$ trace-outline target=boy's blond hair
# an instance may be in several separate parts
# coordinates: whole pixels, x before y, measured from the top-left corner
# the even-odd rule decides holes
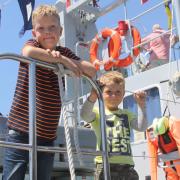
[[[33,11],[32,16],[32,22],[33,28],[36,22],[36,20],[38,17],[49,16],[54,16],[58,19],[59,25],[60,23],[60,18],[55,6],[49,5],[41,5],[39,6]]]
[[[100,86],[103,87],[112,83],[119,84],[123,85],[123,88],[125,88],[125,81],[123,76],[120,72],[114,71],[110,71],[102,75],[99,79]]]

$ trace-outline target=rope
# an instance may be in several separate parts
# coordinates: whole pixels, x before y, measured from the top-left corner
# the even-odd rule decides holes
[[[62,112],[60,118],[62,118],[64,119],[64,123],[65,135],[67,150],[68,162],[71,178],[71,180],[76,180],[75,171],[75,169],[73,161],[73,157],[72,146],[70,137],[70,133],[68,123],[68,119],[67,115],[66,106],[64,103],[66,98],[66,94],[65,96],[63,85],[62,78],[65,73],[67,74],[71,74],[72,76],[72,72],[67,71],[69,70],[64,70],[63,66],[60,64],[58,64],[59,70],[57,73],[58,77],[59,85],[60,94],[62,103]],[[59,121],[61,122],[62,119]]]
[[[76,180],[75,171],[73,160],[73,155],[71,141],[69,128],[68,123],[67,113],[66,110],[66,106],[63,106],[63,114],[64,122],[65,136],[67,148],[68,162],[70,171],[71,179],[72,180]]]
[[[162,101],[166,101],[171,102],[176,104],[180,104],[180,103],[173,100],[166,99],[160,98],[158,98]],[[134,94],[135,92],[129,90],[125,90],[125,92],[127,92],[131,94]],[[146,95],[150,97],[152,96]]]
[[[65,70],[61,64],[58,64],[59,70],[57,74],[58,74],[59,86],[62,104],[62,112],[60,118],[60,122],[64,119],[65,137],[66,139],[67,151],[69,163],[69,166],[71,177],[72,180],[75,180],[75,170],[73,161],[73,157],[72,146],[70,136],[70,132],[68,124],[68,118],[72,118],[74,119],[73,123],[73,127],[74,143],[77,154],[77,156],[81,166],[84,166],[82,154],[80,148],[79,142],[77,124],[78,126],[78,118],[76,117],[80,117],[79,110],[78,112],[79,102],[79,79],[75,84],[75,92],[76,96],[74,99],[74,115],[71,114],[73,113],[69,111],[68,112],[66,108],[67,104],[66,99],[67,96],[65,92],[64,91],[63,85],[62,78],[64,75],[64,74],[68,74],[72,76],[73,76],[73,73],[68,70]],[[69,115],[66,114],[69,113]],[[75,83],[75,78],[74,81]]]
[[[74,119],[73,124],[74,130],[73,128],[74,132],[74,142],[77,153],[77,156],[79,160],[81,166],[83,166],[84,165],[83,160],[82,154],[80,148],[78,134],[78,129],[77,127],[78,123],[78,119],[80,119],[79,106],[79,89],[80,85],[79,81],[80,82],[78,78],[77,81],[73,81],[75,82],[75,90],[74,88],[76,96],[74,99]]]
[[[82,80],[78,78],[79,79],[74,80],[75,84],[74,83],[75,87],[75,92],[76,96],[74,102],[74,106],[75,118],[74,118],[75,120],[73,124],[74,130],[74,142],[77,154],[78,160],[79,158],[80,166],[84,166],[82,153],[80,147],[79,143],[79,139],[77,127],[78,123],[78,118],[80,121],[80,112],[78,107],[81,105],[79,105],[79,101],[80,93],[79,95],[80,89],[81,86],[81,92],[83,95],[83,89]],[[89,44],[87,43],[82,42],[84,41],[80,42],[80,41],[76,43],[76,55],[79,56],[78,50],[78,46],[80,45],[86,48],[89,48]]]

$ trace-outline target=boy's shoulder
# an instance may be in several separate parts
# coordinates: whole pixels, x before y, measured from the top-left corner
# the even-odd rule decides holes
[[[39,42],[38,42],[34,39],[30,39],[26,41],[25,45],[29,45],[41,48],[41,46]]]
[[[56,45],[56,51],[58,51],[63,55],[70,58],[77,60],[80,60],[80,58],[75,55],[73,51],[72,52],[70,48],[69,50],[69,48],[58,45],[57,47]],[[33,46],[39,48],[43,48],[39,42],[34,39],[30,39],[25,43],[25,47],[27,45]]]
[[[122,109],[120,108],[116,111],[110,111],[106,109],[105,110],[105,114],[108,114],[106,115],[111,114],[121,114],[134,115],[134,113],[127,109]],[[93,112],[97,113],[98,115],[99,113],[99,108],[98,107],[94,107],[93,110]]]
[[[26,41],[25,45],[31,45],[36,47],[43,48],[41,45],[37,40],[33,39],[30,39]],[[56,50],[59,51],[71,51],[69,48],[61,46],[56,46]]]
[[[131,111],[127,109],[123,109],[119,108],[118,111],[121,113],[133,113]]]
[[[121,113],[130,115],[134,116],[136,114],[128,109],[119,109],[119,110]]]
[[[72,53],[72,52],[69,48],[58,45],[57,47],[56,45],[56,50],[61,52],[62,51],[66,53],[69,53],[67,52]]]

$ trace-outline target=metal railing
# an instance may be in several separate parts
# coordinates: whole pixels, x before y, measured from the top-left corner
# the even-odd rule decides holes
[[[37,151],[45,152],[49,152],[49,153],[53,152],[58,153],[66,153],[66,148],[60,147],[51,147],[37,146],[36,135],[36,102],[36,65],[57,71],[57,66],[52,64],[47,63],[42,61],[36,60],[15,54],[7,53],[3,54],[0,54],[0,60],[5,59],[10,59],[26,63],[30,64],[29,65],[29,144],[17,143],[8,142],[4,141],[0,141],[0,147],[7,147],[20,149],[29,151],[29,174],[30,180],[37,180]],[[86,151],[82,150],[82,154],[86,154],[95,156],[98,155],[102,155],[103,159],[104,169],[104,179],[106,180],[110,180],[110,172],[108,160],[108,155],[107,148],[105,123],[104,118],[105,120],[105,114],[103,98],[100,89],[96,83],[96,82],[89,78],[85,76],[84,76],[96,90],[97,92],[99,105],[100,117],[101,130],[102,144],[102,151],[98,151],[98,152],[92,150]],[[72,152],[76,153],[75,151]]]

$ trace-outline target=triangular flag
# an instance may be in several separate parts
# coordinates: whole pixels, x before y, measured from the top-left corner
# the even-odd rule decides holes
[[[147,2],[149,0],[141,0],[141,4],[143,4]]]
[[[35,2],[35,0],[18,0],[19,5],[23,16],[24,24],[24,25],[19,33],[20,37],[24,35],[25,31],[28,30],[32,29],[32,12],[34,8]]]
[[[71,1],[70,0],[66,0],[66,8],[67,8],[71,5]]]

